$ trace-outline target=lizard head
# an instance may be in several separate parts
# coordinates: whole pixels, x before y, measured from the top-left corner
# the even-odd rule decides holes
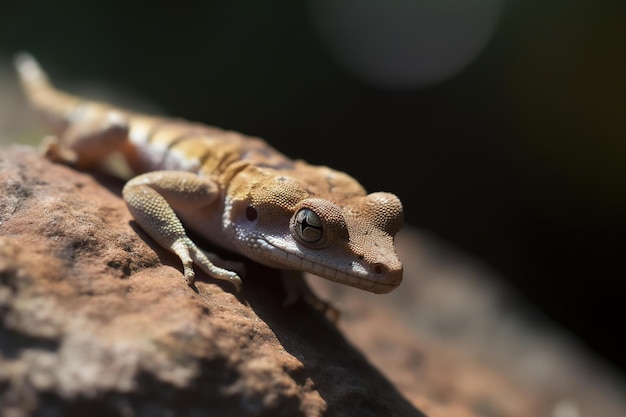
[[[360,187],[351,193],[339,192],[311,192],[311,188],[289,177],[280,176],[250,183],[245,198],[231,200],[230,224],[234,225],[238,250],[252,259],[272,267],[302,270],[327,279],[375,293],[387,293],[396,288],[402,280],[402,265],[397,256],[394,245],[394,237],[403,224],[403,211],[401,201],[393,194],[382,192],[367,194]]]

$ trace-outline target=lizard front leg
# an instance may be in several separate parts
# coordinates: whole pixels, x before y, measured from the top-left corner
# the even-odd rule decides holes
[[[286,298],[283,303],[284,306],[289,306],[296,303],[300,299],[305,300],[311,307],[325,315],[332,323],[337,323],[340,315],[340,311],[328,302],[322,299],[311,289],[306,281],[302,271],[294,270],[281,270],[281,278],[284,289],[286,293]]]
[[[207,210],[216,209],[211,206],[216,204],[219,193],[219,188],[215,182],[196,174],[180,171],[154,171],[134,177],[125,186],[123,190],[123,196],[132,214],[141,227],[160,245],[178,255],[183,265],[185,278],[191,287],[196,277],[193,268],[193,262],[213,278],[229,281],[235,286],[238,293],[243,283],[237,273],[214,265],[207,255],[188,237],[180,220],[174,211],[197,210],[203,208]]]

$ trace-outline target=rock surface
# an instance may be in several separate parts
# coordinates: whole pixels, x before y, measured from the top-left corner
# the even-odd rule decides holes
[[[482,270],[459,269],[452,280],[445,278],[436,261],[459,266],[447,252],[438,252],[410,228],[399,239],[402,258],[407,260],[405,283],[391,296],[373,295],[311,277],[309,283],[343,312],[337,325],[304,302],[283,307],[284,294],[276,271],[248,262],[243,292],[236,296],[229,285],[200,274],[195,292],[184,283],[178,259],[155,245],[133,222],[120,196],[122,182],[111,177],[80,172],[44,160],[29,146],[13,146],[0,149],[0,415],[8,417],[45,416],[407,416],[614,417],[626,415],[622,382],[598,362],[590,359],[549,327],[502,313],[502,294],[482,281]]]

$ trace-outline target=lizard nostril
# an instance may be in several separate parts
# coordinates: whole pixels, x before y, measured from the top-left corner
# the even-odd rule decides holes
[[[386,269],[383,264],[379,263],[377,263],[373,265],[372,269],[376,275],[383,275],[386,271]]]
[[[258,215],[257,211],[254,207],[250,206],[248,206],[245,213],[246,217],[249,221],[253,221],[257,219],[257,215]]]

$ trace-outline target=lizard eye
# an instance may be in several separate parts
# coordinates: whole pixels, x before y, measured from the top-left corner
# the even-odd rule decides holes
[[[315,243],[322,239],[324,231],[322,226],[322,222],[317,214],[309,208],[301,208],[293,218],[292,228],[295,232],[296,236],[305,243]]]

